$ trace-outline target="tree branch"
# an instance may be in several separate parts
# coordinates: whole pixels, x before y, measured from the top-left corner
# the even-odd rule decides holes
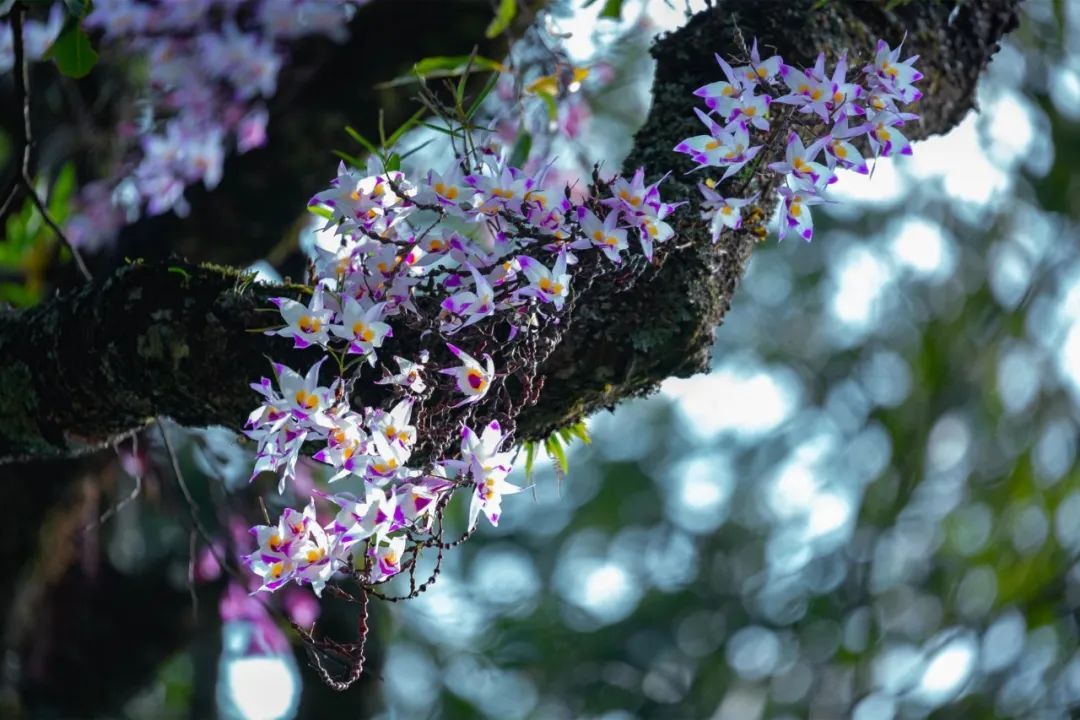
[[[972,106],[976,80],[997,48],[1000,37],[1016,25],[1018,0],[976,0],[956,5],[935,0],[913,0],[890,12],[876,2],[829,2],[820,10],[814,0],[729,0],[695,16],[685,27],[657,41],[652,51],[657,61],[653,107],[625,167],[645,166],[652,179],[674,170],[664,187],[665,197],[690,203],[677,214],[677,246],[627,289],[614,274],[601,276],[576,303],[568,333],[540,369],[546,380],[538,404],[521,412],[517,438],[538,438],[592,411],[653,390],[666,376],[686,376],[706,369],[714,331],[725,314],[756,240],[749,230],[726,235],[714,246],[702,221],[690,161],[671,152],[679,140],[698,132],[692,90],[719,77],[712,53],[737,54],[743,46],[738,37],[757,38],[763,47],[773,48],[792,64],[812,64],[819,49],[835,54],[847,49],[855,59],[869,59],[878,36],[894,44],[907,32],[906,51],[919,54],[925,95],[916,110],[924,117],[909,133],[913,140],[949,130]],[[224,424],[238,429],[257,399],[246,386],[268,371],[268,356],[305,369],[318,355],[285,349],[288,342],[250,331],[277,322],[277,315],[260,312],[283,288],[257,287],[227,268],[173,263],[163,265],[135,264],[35,309],[0,315],[0,460],[63,455],[102,445],[116,435],[143,427],[160,413],[187,425]],[[762,192],[761,207],[769,211],[775,201],[768,171],[758,170],[747,178],[747,194]],[[416,355],[422,339],[396,332],[394,353]],[[376,386],[356,390],[369,402]]]

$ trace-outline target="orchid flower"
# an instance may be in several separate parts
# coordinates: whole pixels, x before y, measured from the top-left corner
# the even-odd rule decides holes
[[[578,221],[586,237],[582,242],[573,244],[574,248],[591,246],[598,248],[614,263],[622,263],[621,251],[628,249],[626,230],[617,227],[622,215],[619,210],[612,210],[602,222],[588,209],[581,207],[578,211]]]
[[[517,291],[517,295],[525,297],[535,297],[542,302],[553,303],[557,311],[562,309],[569,291],[570,275],[566,272],[567,264],[567,257],[565,251],[557,257],[554,267],[550,270],[539,261],[525,255],[519,255],[516,259],[519,266],[529,281],[530,285]]]
[[[464,320],[459,323],[444,323],[443,332],[456,332],[477,322],[493,314],[495,310],[494,291],[489,283],[473,265],[467,265],[468,269],[473,279],[474,289],[459,292],[445,299],[442,303],[441,308]]]
[[[734,74],[741,78],[741,82],[747,86],[753,85],[763,81],[768,82],[774,79],[779,72],[782,62],[782,57],[775,55],[764,60],[760,58],[757,39],[755,37],[750,52],[750,64],[735,69]]]
[[[722,179],[726,179],[737,172],[761,150],[761,146],[750,147],[750,143],[747,124],[741,121],[735,122],[728,128],[722,127],[701,111],[695,107],[695,112],[709,130],[709,134],[691,137],[678,144],[673,151],[688,154],[698,164],[698,168],[709,166],[727,168]]]
[[[923,94],[911,85],[924,77],[912,66],[919,56],[912,56],[903,61],[899,61],[903,40],[894,50],[883,40],[878,39],[874,62],[865,67],[864,71],[887,91],[906,104],[918,101]]]
[[[409,389],[412,393],[421,394],[426,390],[426,384],[422,376],[427,360],[428,354],[425,349],[421,354],[421,362],[415,363],[399,356],[393,356],[399,367],[399,372],[395,374],[389,374],[385,377],[374,382],[377,384],[390,384]]]
[[[813,231],[813,221],[808,206],[825,202],[819,195],[815,194],[812,188],[801,188],[781,187],[779,191],[783,199],[783,216],[780,222],[779,236],[782,241],[789,229],[795,229],[802,238],[808,242],[812,239]]]
[[[348,353],[365,355],[370,365],[374,366],[376,359],[375,349],[381,347],[386,337],[392,336],[391,326],[383,321],[387,303],[362,303],[351,297],[345,297],[339,323],[330,326],[330,331],[335,335],[349,341]]]
[[[448,342],[447,347],[453,355],[461,361],[462,365],[458,367],[442,369],[438,372],[453,376],[456,380],[457,387],[467,397],[451,407],[457,407],[464,404],[477,402],[485,396],[495,375],[494,362],[490,355],[485,352],[486,367],[482,366],[470,355]]]
[[[833,182],[835,178],[832,172],[825,166],[813,160],[825,145],[827,138],[821,138],[815,141],[808,146],[804,146],[802,140],[796,132],[792,131],[788,137],[785,153],[785,161],[770,163],[767,168],[783,174],[788,174],[817,186]]]
[[[710,221],[710,235],[714,243],[718,241],[724,227],[734,230],[740,228],[742,223],[742,208],[753,202],[757,195],[749,198],[726,198],[712,188],[716,184],[702,183],[698,187],[704,198],[702,205],[703,209],[702,218]]]
[[[693,94],[704,99],[706,106],[711,110],[723,116],[730,114],[736,99],[745,90],[747,86],[740,78],[733,69],[720,55],[716,53],[715,57],[725,76],[726,80],[708,84],[695,90]]]
[[[911,155],[912,151],[909,140],[896,128],[908,120],[917,119],[917,115],[910,113],[896,113],[888,111],[881,111],[869,117],[866,125],[868,140],[872,150],[876,156],[883,156],[887,157],[896,154]]]
[[[321,286],[317,286],[307,306],[291,299],[282,297],[272,298],[271,302],[277,306],[287,325],[283,328],[269,331],[265,334],[294,338],[294,348],[305,348],[314,344],[325,346],[329,341],[328,329],[334,317],[333,311],[324,308],[324,293]]]

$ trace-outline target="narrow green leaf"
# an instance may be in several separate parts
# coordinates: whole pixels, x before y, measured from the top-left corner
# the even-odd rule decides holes
[[[427,112],[427,108],[422,107],[393,132],[387,140],[386,145],[386,149],[391,149],[400,139],[402,135],[410,129],[416,126],[419,121]]]
[[[526,441],[525,446],[526,455],[525,462],[525,476],[527,482],[531,480],[536,454],[538,443],[531,441]]]
[[[499,80],[501,73],[494,73],[489,78],[484,87],[472,102],[466,113],[466,120],[471,120],[472,118],[480,108],[482,104],[494,89]]]
[[[433,123],[425,122],[421,122],[420,125],[439,132],[445,134],[455,137],[459,136],[460,131],[453,128],[440,126]]]
[[[501,0],[495,16],[485,31],[485,36],[490,39],[494,38],[502,33],[508,28],[515,18],[517,11],[517,0]]]
[[[514,167],[523,167],[528,159],[529,153],[532,146],[532,136],[526,132],[522,132],[519,136],[515,144],[509,159],[509,164]]]
[[[358,158],[338,150],[332,150],[333,154],[341,159],[351,166],[358,168],[365,168],[365,163]]]
[[[370,153],[377,155],[379,152],[375,145],[364,137],[356,130],[350,126],[346,126],[345,132],[356,141]]]
[[[551,122],[557,120],[558,114],[558,109],[555,98],[551,95],[545,92],[541,92],[536,95],[544,101],[547,109],[548,118]]]
[[[591,444],[591,438],[589,435],[584,421],[580,421],[572,425],[568,428],[572,435],[582,440],[586,445]]]
[[[568,462],[564,447],[561,440],[557,434],[552,434],[545,442],[545,448],[548,454],[557,461],[558,465],[564,475],[568,472]]]
[[[435,139],[430,139],[407,151],[401,155],[401,161],[406,159],[415,153],[421,150],[432,143]]]
[[[48,206],[49,213],[55,222],[62,224],[68,219],[70,201],[75,185],[75,170],[73,162],[67,162],[61,169],[49,193]]]
[[[415,63],[410,73],[376,85],[375,89],[385,89],[407,84],[419,82],[423,79],[457,77],[465,73],[467,69],[471,72],[476,71],[491,71],[502,72],[506,70],[505,66],[494,60],[481,56],[474,57],[470,66],[470,54],[459,56],[435,56],[422,59]]]
[[[471,63],[471,67],[480,70],[501,71],[505,69],[502,64],[492,59],[477,55],[463,55],[461,56],[436,56],[422,59],[415,64],[413,68],[414,73],[427,77],[447,76],[451,75],[455,76],[461,74]]]

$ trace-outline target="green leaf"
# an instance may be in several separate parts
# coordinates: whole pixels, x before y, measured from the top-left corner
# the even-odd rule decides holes
[[[49,193],[48,206],[49,213],[55,222],[62,225],[68,219],[70,201],[75,185],[75,170],[73,162],[68,162],[61,169]]]
[[[528,158],[532,143],[532,136],[526,132],[522,132],[519,136],[515,144],[509,159],[509,164],[514,167],[523,167]]]
[[[536,452],[538,447],[538,443],[533,441],[526,441],[525,446],[526,455],[525,462],[525,475],[527,483],[531,479],[533,471],[533,467],[536,456]]]
[[[502,72],[507,69],[500,62],[481,56],[462,55],[458,56],[435,56],[421,59],[415,63],[410,74],[398,77],[375,86],[378,90],[416,82],[425,79],[460,76],[467,71],[491,71]]]
[[[454,128],[441,126],[427,122],[421,122],[420,125],[430,129],[453,137],[457,137],[460,135],[460,131]]]
[[[545,448],[548,454],[557,461],[559,469],[564,477],[568,472],[568,461],[563,444],[557,432],[546,439],[545,444]]]
[[[416,126],[427,111],[427,108],[422,107],[391,134],[386,143],[386,149],[392,148],[406,131]]]
[[[397,153],[391,153],[387,159],[385,165],[386,172],[391,172],[400,171],[402,157]]]
[[[375,145],[363,136],[356,130],[350,126],[346,126],[345,130],[347,134],[355,140],[371,154],[378,154],[378,150]]]
[[[490,39],[494,38],[505,31],[510,25],[516,16],[517,10],[517,0],[501,0],[495,16],[485,31],[485,36]]]
[[[547,109],[548,118],[551,122],[557,120],[558,114],[558,107],[555,98],[551,95],[545,92],[541,92],[536,95],[541,98],[545,104]]]
[[[454,76],[461,74],[470,66],[470,59],[472,60],[471,67],[480,70],[501,71],[505,69],[502,64],[492,59],[477,55],[462,55],[460,56],[436,56],[425,58],[414,64],[413,71],[416,75],[425,77]]]
[[[306,210],[310,213],[328,220],[333,219],[333,211],[326,207],[319,205],[308,205]]]
[[[74,78],[81,78],[87,75],[97,62],[98,54],[93,48],[88,37],[77,24],[71,24],[56,40],[44,56],[53,60],[62,74]]]
[[[567,428],[572,435],[582,440],[586,445],[591,444],[591,438],[589,435],[584,421],[580,421],[572,425]]]
[[[621,20],[621,15],[623,0],[606,0],[599,17],[617,20]]]
[[[481,106],[484,101],[494,89],[501,75],[500,73],[494,73],[489,78],[483,89],[473,100],[465,115],[467,120],[471,120]]]
[[[366,167],[365,163],[357,157],[348,154],[342,151],[336,150],[332,150],[333,154],[343,160],[349,165],[353,167],[362,169]]]
[[[433,138],[426,141],[407,151],[401,155],[401,160],[406,159],[415,153],[434,142],[434,138]]]

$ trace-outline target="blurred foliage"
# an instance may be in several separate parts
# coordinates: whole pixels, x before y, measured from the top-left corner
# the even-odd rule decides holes
[[[67,249],[63,248],[30,199],[26,197],[19,211],[11,213],[6,219],[3,235],[0,239],[0,302],[5,302],[17,307],[26,307],[38,303],[48,287],[47,276],[54,256],[58,251],[66,260],[70,260]],[[75,183],[75,170],[73,164],[67,163],[61,169],[48,192],[41,195],[47,198],[47,209],[55,222],[62,224],[68,216]]]

